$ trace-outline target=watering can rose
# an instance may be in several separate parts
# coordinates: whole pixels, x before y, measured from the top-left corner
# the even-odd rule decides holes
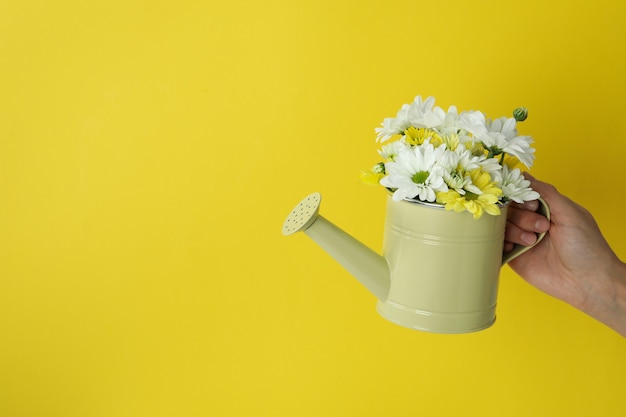
[[[376,128],[378,143],[385,143],[378,151],[383,160],[361,175],[364,182],[382,185],[393,193],[393,201],[414,200],[444,205],[447,210],[468,211],[477,219],[484,214],[499,215],[501,206],[508,201],[522,202],[538,199],[540,195],[530,188],[530,183],[522,174],[522,169],[531,169],[534,159],[533,139],[529,136],[518,135],[516,123],[526,118],[528,111],[524,108],[515,109],[513,118],[501,117],[491,121],[478,111],[458,112],[456,107],[452,106],[446,111],[434,105],[434,97],[429,97],[424,100],[418,95],[411,104],[404,104],[395,117],[383,119],[382,127]]]

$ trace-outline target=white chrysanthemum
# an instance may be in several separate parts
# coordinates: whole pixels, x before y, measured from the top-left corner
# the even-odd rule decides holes
[[[383,120],[382,127],[376,128],[377,136],[376,140],[380,142],[384,142],[394,135],[403,133],[410,125],[408,118],[409,105],[405,104],[398,112],[395,118],[386,118]]]
[[[484,157],[477,156],[473,155],[471,151],[462,147],[456,149],[455,153],[458,157],[457,162],[457,167],[465,171],[470,171],[476,169],[482,165],[481,163]]]
[[[388,175],[380,180],[380,184],[394,190],[393,198],[396,202],[405,199],[418,199],[422,201],[434,202],[436,198],[435,192],[449,190],[443,179],[444,171],[439,164],[442,154],[446,151],[445,146],[435,147],[430,143],[425,145],[403,150],[396,156],[395,161],[386,163],[385,168]]]
[[[441,108],[437,106],[430,110],[426,110],[422,118],[422,122],[424,127],[437,130],[440,135],[454,132],[455,134],[459,128],[459,115],[456,106],[450,106],[446,112]]]
[[[402,151],[400,150],[410,147],[403,139],[401,140],[397,140],[389,143],[381,147],[381,148],[378,152],[385,161],[391,161],[395,160],[396,156]]]
[[[421,96],[417,95],[414,99],[413,103],[410,104],[409,109],[409,113],[408,117],[412,125],[417,127],[423,125],[423,117],[426,112],[431,111],[434,105],[435,99],[434,97],[429,97],[424,100]]]
[[[529,168],[532,166],[534,159],[534,150],[531,146],[532,142],[531,136],[517,136],[516,123],[515,118],[502,117],[493,121],[486,121],[484,115],[480,112],[474,111],[465,113],[461,115],[460,126],[469,132],[489,150],[493,154],[498,154],[504,152],[516,157]]]
[[[460,116],[456,107],[451,105],[445,113],[440,107],[437,107],[424,113],[423,120],[424,126],[437,132],[442,141],[450,150],[454,150],[461,144],[471,140],[471,137],[464,132],[460,123]]]
[[[502,180],[501,187],[504,198],[519,203],[526,201],[534,200],[538,199],[540,195],[530,187],[530,181],[526,180],[519,169],[510,170],[505,164],[502,168]]]
[[[491,122],[487,121],[484,126],[480,122],[481,114],[476,114],[479,112],[473,112],[472,117],[465,119],[464,128],[471,132],[477,140],[481,141],[487,150],[493,155],[498,155],[503,152],[515,156],[525,165],[530,168],[533,163],[535,150],[529,145],[533,142],[531,136],[517,136],[517,130],[515,127],[515,119],[511,118],[502,117]]]
[[[460,127],[465,131],[471,134],[474,138],[479,138],[486,135],[488,133],[484,114],[479,111],[468,111],[462,113],[459,118],[458,122]]]
[[[516,120],[513,118],[502,117],[487,123],[488,134],[485,137],[481,138],[486,147],[499,149],[516,157],[529,168],[532,166],[534,159],[534,150],[531,146],[533,139],[529,136],[518,136],[516,126]]]
[[[430,129],[438,128],[444,125],[446,119],[447,113],[440,107],[437,106],[432,109],[425,111],[420,121],[423,126]]]
[[[402,134],[409,126],[419,126],[423,124],[422,119],[425,112],[431,110],[434,104],[435,99],[429,96],[426,100],[422,100],[421,96],[416,96],[412,104],[404,104],[398,112],[395,118],[385,118],[382,124],[383,127],[376,128],[377,136],[376,140],[380,142],[384,142],[392,136],[396,134]]]
[[[474,155],[468,150],[459,146],[455,151],[447,151],[444,155],[442,164],[445,170],[444,176],[444,180],[449,188],[457,191],[460,195],[464,195],[467,190],[476,194],[480,194],[481,190],[477,187],[473,185],[470,177],[469,172],[479,168],[480,164],[482,158]]]

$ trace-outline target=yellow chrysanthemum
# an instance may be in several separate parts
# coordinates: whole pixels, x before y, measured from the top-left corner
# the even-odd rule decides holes
[[[456,150],[457,148],[460,144],[460,139],[458,134],[447,134],[442,137],[442,141],[446,146],[446,148],[452,151]]]
[[[453,210],[456,212],[469,211],[475,219],[480,218],[484,212],[491,215],[498,215],[501,213],[498,204],[499,198],[502,194],[502,190],[496,186],[488,172],[477,169],[470,172],[470,177],[473,185],[480,188],[481,194],[476,194],[468,191],[463,195],[454,190],[450,190],[446,192],[441,192],[437,194],[437,202],[445,205],[446,210]]]
[[[360,176],[361,181],[366,184],[373,185],[379,185],[380,180],[386,175],[385,170],[384,163],[377,163],[371,170],[361,171]]]
[[[422,145],[426,140],[430,139],[430,143],[437,147],[443,143],[442,138],[434,131],[430,129],[424,128],[418,128],[411,126],[404,132],[406,141],[410,145],[415,146]]]

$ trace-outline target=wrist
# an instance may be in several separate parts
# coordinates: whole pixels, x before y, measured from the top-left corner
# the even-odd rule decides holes
[[[596,294],[596,301],[587,313],[605,324],[626,338],[626,264],[615,258],[615,261],[609,265],[606,271],[606,284],[600,292],[600,294]]]

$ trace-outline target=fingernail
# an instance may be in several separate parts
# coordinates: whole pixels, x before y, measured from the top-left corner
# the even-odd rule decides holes
[[[540,218],[542,219],[537,220],[535,224],[535,229],[539,232],[547,232],[550,226],[550,222],[545,218]]]
[[[521,239],[525,244],[530,245],[534,244],[537,238],[535,234],[526,232],[520,236]]]

